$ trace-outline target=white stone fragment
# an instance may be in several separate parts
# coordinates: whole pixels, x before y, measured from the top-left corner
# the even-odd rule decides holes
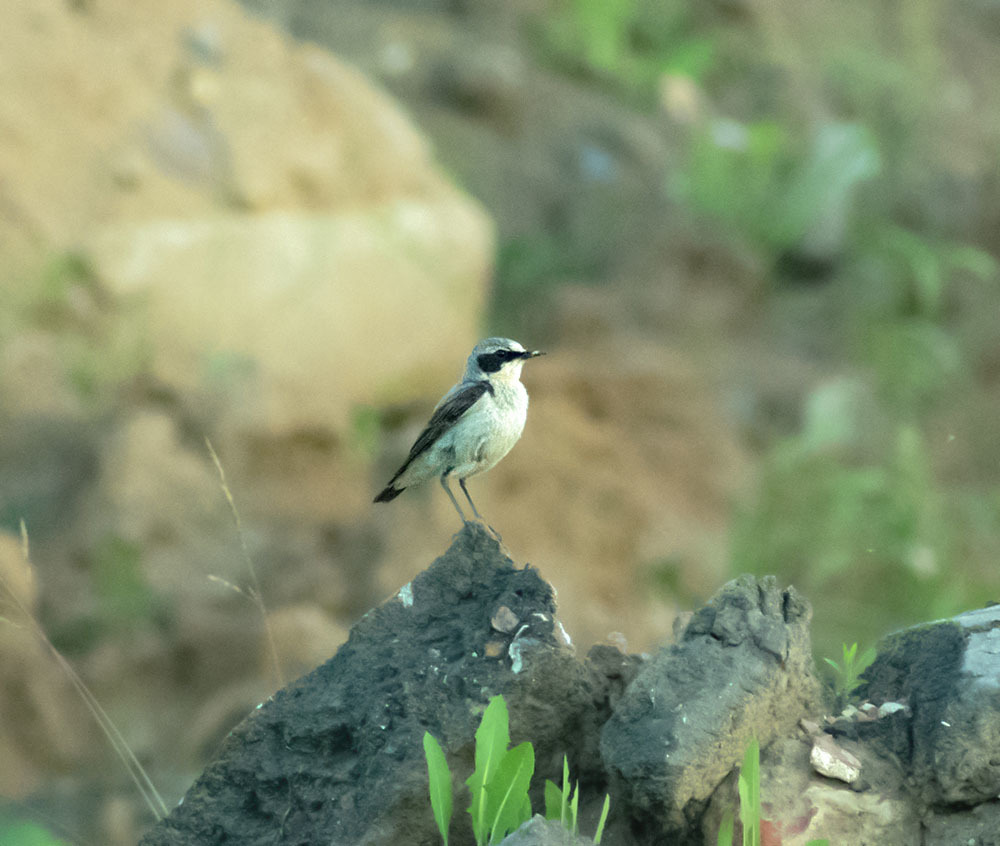
[[[810,762],[814,769],[822,775],[842,781],[848,784],[854,784],[860,776],[861,768],[861,763],[854,755],[837,745],[831,736],[824,734],[814,739],[813,745],[810,755]]]

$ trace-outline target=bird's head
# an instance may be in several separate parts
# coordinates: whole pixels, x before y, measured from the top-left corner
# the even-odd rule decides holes
[[[465,376],[466,380],[487,378],[493,381],[513,381],[519,378],[522,365],[526,360],[545,354],[539,351],[528,351],[518,342],[510,339],[493,337],[482,340],[474,348],[468,360]]]

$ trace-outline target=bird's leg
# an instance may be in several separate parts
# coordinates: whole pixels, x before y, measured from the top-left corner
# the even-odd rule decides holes
[[[457,512],[458,512],[463,523],[464,524],[468,522],[458,502],[454,496],[447,481],[448,474],[450,473],[450,469],[441,475],[440,480],[442,486],[448,495]]]
[[[500,534],[491,526],[486,522],[476,507],[466,487],[464,478],[460,478],[459,481],[460,486],[470,505],[476,518],[486,526],[498,541],[502,541]]]
[[[484,519],[476,507],[467,489],[464,478],[459,478],[459,484],[471,507],[476,518],[480,521],[485,523]]]

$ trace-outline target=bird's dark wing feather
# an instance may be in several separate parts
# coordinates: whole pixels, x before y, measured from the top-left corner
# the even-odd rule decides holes
[[[394,480],[400,476],[415,459],[428,449],[486,393],[493,393],[493,387],[486,379],[468,383],[459,389],[436,409],[427,425],[413,445],[406,460],[394,476]]]

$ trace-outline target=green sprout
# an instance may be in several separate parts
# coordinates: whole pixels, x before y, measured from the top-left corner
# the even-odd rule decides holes
[[[761,828],[762,817],[761,810],[759,744],[756,738],[751,738],[746,749],[738,781],[738,789],[740,800],[740,808],[739,812],[742,830],[742,846],[761,846],[762,841]],[[734,812],[728,811],[724,814],[719,830],[717,840],[718,846],[733,846],[734,832]],[[808,842],[805,846],[829,846],[827,839],[815,839]]]
[[[490,700],[475,736],[475,771],[465,780],[473,799],[468,809],[477,846],[496,843],[532,817],[532,811],[528,790],[534,770],[534,749],[529,741],[510,749],[508,709],[502,696],[495,696]],[[433,813],[443,844],[447,846],[453,808],[452,777],[441,744],[428,732],[424,733],[423,742],[428,771],[430,799]],[[564,755],[563,786],[561,790],[549,780],[545,785],[546,818],[559,820],[567,830],[576,834],[579,786],[570,793],[568,764]],[[599,845],[610,806],[610,797],[606,797],[593,843]]]
[[[490,700],[476,734],[475,770],[466,781],[472,796],[472,803],[468,809],[477,846],[497,842],[531,817],[531,809],[528,788],[534,769],[534,751],[529,741],[510,749],[508,710],[502,696],[495,696]],[[451,776],[446,759],[439,743],[428,731],[424,733],[424,746],[428,769],[431,805],[443,842],[447,846],[452,809],[452,793]]]
[[[845,642],[842,646],[842,664],[828,658],[822,659],[834,670],[834,690],[839,700],[845,703],[861,682],[859,677],[872,663],[876,656],[876,651],[872,646],[865,650],[860,656],[856,657],[858,645],[856,641],[849,648]]]
[[[545,819],[558,819],[563,827],[575,837],[578,833],[578,819],[579,781],[576,782],[571,793],[568,761],[564,754],[562,789],[548,779],[545,783]],[[593,839],[595,846],[600,844],[610,807],[610,796],[606,794],[596,831]]]

